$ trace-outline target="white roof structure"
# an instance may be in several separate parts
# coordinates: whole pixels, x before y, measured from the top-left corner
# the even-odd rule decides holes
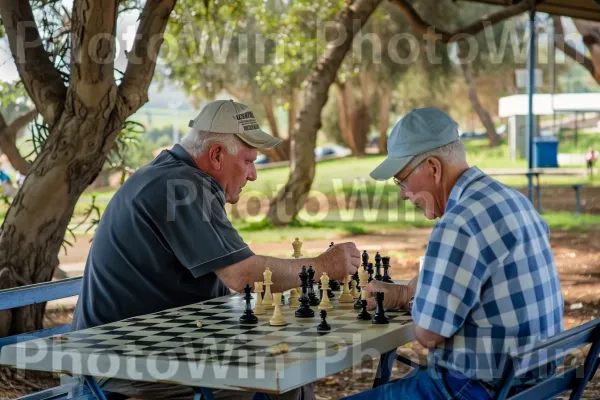
[[[533,111],[534,115],[551,115],[555,113],[580,112],[600,112],[600,93],[576,93],[572,94],[535,94],[533,100]],[[524,94],[504,97],[499,99],[499,117],[524,116],[528,115],[528,96]]]

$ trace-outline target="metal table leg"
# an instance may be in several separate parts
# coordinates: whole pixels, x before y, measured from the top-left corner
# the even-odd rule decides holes
[[[378,367],[376,376],[373,383],[373,388],[386,384],[389,382],[391,376],[392,368],[393,364],[396,359],[396,351],[395,349],[382,355],[381,355]]]
[[[94,396],[97,400],[106,400],[106,398],[104,394],[100,388],[94,377],[85,375],[84,378],[87,385]]]

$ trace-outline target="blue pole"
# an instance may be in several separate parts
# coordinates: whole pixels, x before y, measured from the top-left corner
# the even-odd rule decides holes
[[[528,65],[529,73],[528,100],[528,122],[526,131],[527,141],[527,147],[528,169],[530,173],[533,167],[533,146],[534,126],[533,103],[533,97],[535,90],[535,81],[536,45],[535,22],[535,15],[536,13],[535,8],[530,13],[529,28],[530,32],[529,43],[529,61]],[[528,199],[533,202],[533,178],[531,174],[528,174]]]

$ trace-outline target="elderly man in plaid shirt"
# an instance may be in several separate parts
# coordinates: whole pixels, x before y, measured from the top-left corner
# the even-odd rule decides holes
[[[478,169],[467,165],[464,148],[458,137],[458,125],[444,111],[428,107],[411,111],[394,127],[388,143],[388,158],[370,174],[376,181],[392,178],[400,188],[400,198],[410,201],[430,219],[440,218],[432,232],[420,274],[407,286],[371,282],[367,290],[385,292],[385,306],[392,308],[411,307],[414,323],[414,333],[418,342],[429,349],[428,366],[390,384],[359,394],[356,398],[394,399],[399,398],[424,399],[489,399],[494,395],[507,355],[563,331],[563,299],[549,241],[549,229],[527,198],[517,191],[498,182]],[[555,365],[550,365],[527,376],[520,388],[553,372]]]

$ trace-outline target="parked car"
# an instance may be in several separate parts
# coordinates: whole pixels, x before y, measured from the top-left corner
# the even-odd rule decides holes
[[[343,146],[335,145],[328,145],[324,146],[319,146],[315,148],[314,152],[316,160],[318,161],[326,157],[334,156],[341,157],[347,156],[351,154],[351,150]]]

